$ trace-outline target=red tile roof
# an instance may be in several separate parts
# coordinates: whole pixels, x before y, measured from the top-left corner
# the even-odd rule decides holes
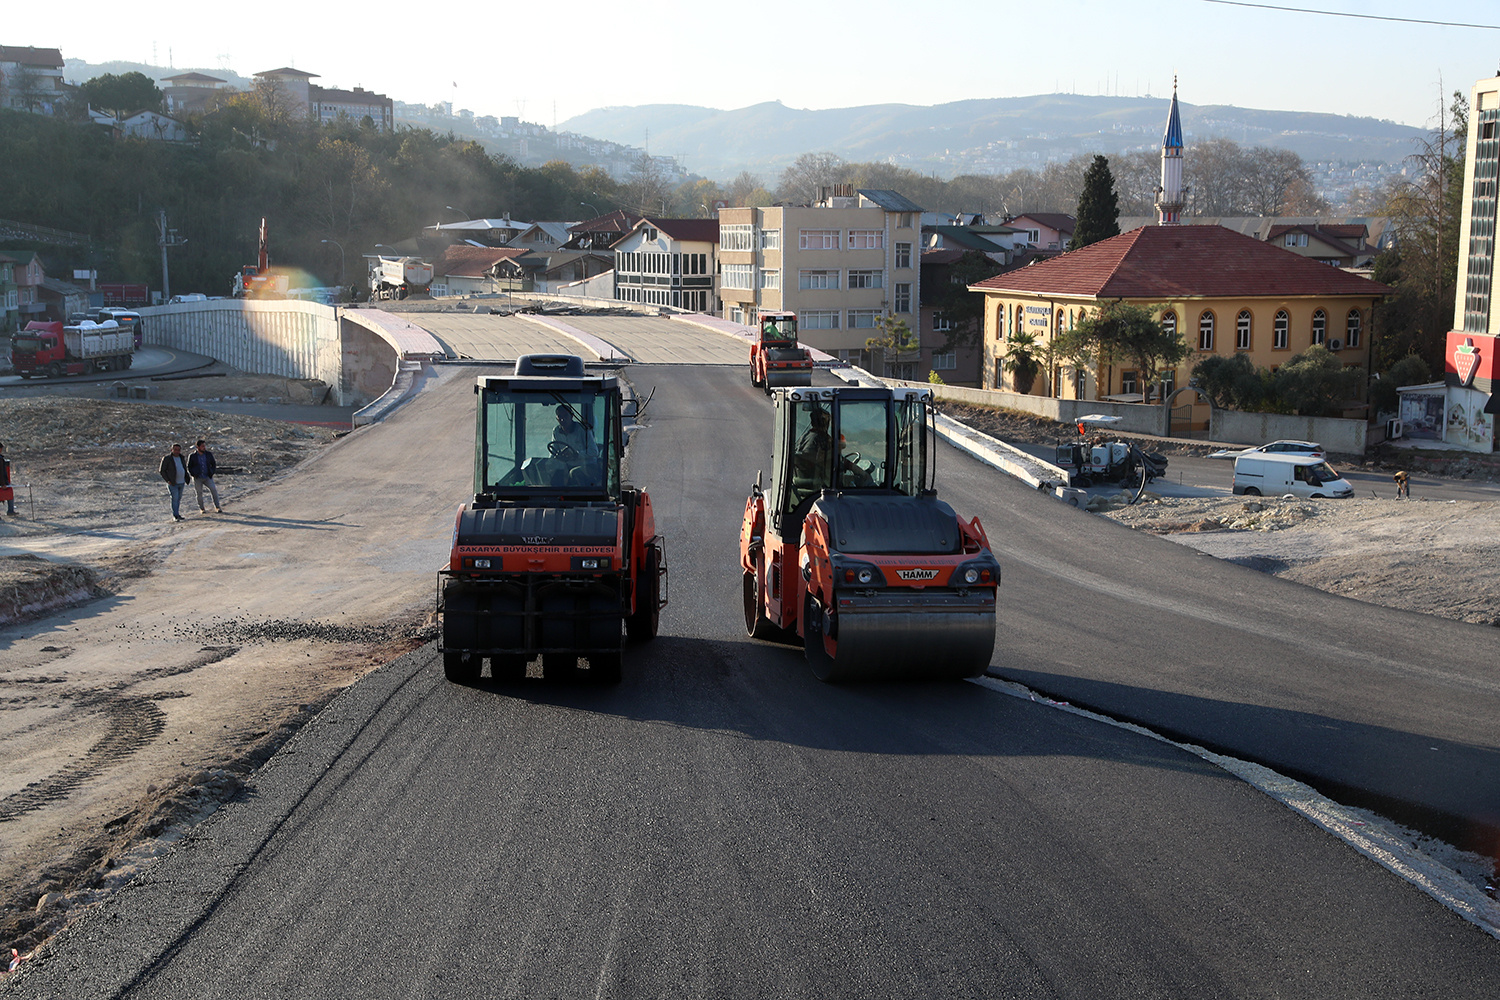
[[[1387,295],[1391,288],[1216,225],[1148,226],[979,282],[973,288],[1078,297],[1158,300],[1197,297],[1331,295]]]
[[[447,247],[442,257],[434,267],[434,273],[441,276],[482,277],[491,268],[502,260],[518,258],[530,252],[527,248],[498,248],[478,247],[454,244]]]

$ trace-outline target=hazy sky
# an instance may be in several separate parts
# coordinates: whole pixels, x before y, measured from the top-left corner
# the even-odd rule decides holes
[[[1372,116],[1420,126],[1434,119],[1439,93],[1463,90],[1500,69],[1500,0],[1266,0],[1280,6],[1490,25],[1496,29],[1432,26],[1225,5],[1207,0],[1002,0],[933,4],[879,0],[764,0],[751,4],[575,1],[565,3],[436,6],[381,0],[234,5],[159,0],[123,17],[72,7],[82,17],[60,16],[57,6],[28,3],[7,8],[0,44],[52,47],[92,63],[121,59],[185,68],[228,69],[244,76],[288,65],[315,74],[323,87],[362,87],[411,103],[453,102],[478,114],[515,115],[550,126],[595,107],[659,103],[689,104],[731,109],[776,99],[791,107],[816,109],[878,103],[928,105],[966,99],[1051,93],[1168,95],[1176,72],[1184,102]]]

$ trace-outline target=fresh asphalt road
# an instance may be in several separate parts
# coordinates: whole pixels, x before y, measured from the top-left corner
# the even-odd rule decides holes
[[[767,453],[769,406],[737,367],[632,368],[637,390],[659,389],[632,446],[629,479],[650,489],[669,550],[673,586],[660,640],[630,650],[619,688],[577,688],[543,681],[469,688],[447,684],[430,647],[383,668],[343,694],[256,776],[254,795],[222,812],[146,878],[104,905],[66,938],[58,954],[15,982],[29,996],[236,997],[557,996],[1494,997],[1500,989],[1500,943],[1246,785],[1170,745],[971,684],[819,685],[796,650],[742,638],[736,540],[745,490]],[[1350,785],[1468,788],[1469,805],[1493,795],[1495,691],[1491,632],[1354,603],[1221,563],[1063,506],[944,447],[939,486],[960,513],[980,515],[1006,569],[993,670],[1046,689],[1079,688],[1081,698],[1305,764],[1329,758],[1350,771]],[[464,426],[462,392],[415,399],[431,426]]]
[[[134,379],[186,372],[209,366],[215,362],[213,358],[166,347],[147,345],[133,352],[131,368],[123,372],[92,373],[70,376],[61,376],[55,379],[41,378],[24,379],[18,375],[0,375],[0,386],[13,385],[42,386],[48,384],[67,384]]]

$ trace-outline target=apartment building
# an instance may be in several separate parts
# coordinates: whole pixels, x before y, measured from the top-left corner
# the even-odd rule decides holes
[[[919,331],[921,207],[894,191],[836,186],[827,189],[816,205],[721,209],[719,213],[719,279],[723,318],[753,325],[761,311],[789,310],[798,314],[801,341],[846,359],[858,361],[868,339],[879,334],[877,323],[884,315],[905,319],[913,332]]]
[[[619,300],[677,307],[697,312],[711,312],[715,303],[713,267],[720,223],[710,219],[647,218],[639,219],[613,246],[615,265],[615,298]]]

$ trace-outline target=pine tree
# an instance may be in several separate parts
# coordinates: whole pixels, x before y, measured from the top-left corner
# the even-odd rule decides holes
[[[1083,189],[1078,202],[1074,235],[1068,249],[1075,249],[1119,235],[1119,212],[1113,177],[1107,158],[1101,155],[1095,155],[1092,164],[1085,173]]]

